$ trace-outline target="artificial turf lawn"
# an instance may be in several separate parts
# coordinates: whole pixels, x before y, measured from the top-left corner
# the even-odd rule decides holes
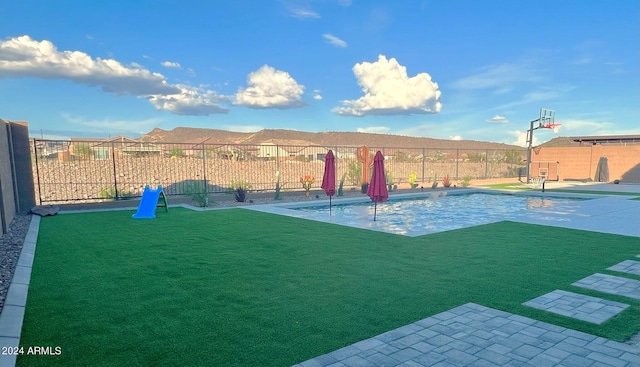
[[[604,269],[640,253],[638,238],[508,222],[502,222],[413,238],[239,209],[202,212],[174,209],[153,220],[132,220],[128,211],[61,215],[42,218],[21,340],[21,346],[61,346],[61,356],[23,356],[18,358],[18,366],[133,366],[288,366],[469,302],[473,302],[562,326],[622,341],[640,329],[640,304],[636,300],[575,288],[569,284],[597,272],[639,278],[610,272]],[[520,304],[558,288],[631,304],[630,308],[599,326],[526,307]]]

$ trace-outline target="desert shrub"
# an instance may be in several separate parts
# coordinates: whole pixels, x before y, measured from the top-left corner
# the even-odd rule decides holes
[[[201,181],[193,181],[186,184],[184,188],[184,193],[189,197],[201,207],[206,207],[209,205],[209,201],[207,189],[205,183]]]
[[[348,182],[352,185],[356,186],[360,184],[362,173],[362,168],[361,164],[355,161],[353,161],[349,163],[347,172],[347,176]]]
[[[462,184],[461,182],[462,187],[468,187],[472,178],[470,175],[466,175],[468,176],[464,176],[463,179]]]
[[[105,188],[101,189],[98,196],[103,199],[115,199],[116,197],[116,188],[112,186],[113,187]],[[117,193],[118,198],[129,198],[133,197],[133,194],[129,191],[124,190],[120,189]]]

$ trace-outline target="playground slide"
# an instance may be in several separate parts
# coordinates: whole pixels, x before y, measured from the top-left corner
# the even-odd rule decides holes
[[[158,186],[158,188],[154,190],[147,186],[144,190],[142,197],[140,201],[139,207],[136,213],[131,216],[136,219],[143,218],[156,218],[155,212],[159,197],[162,192],[162,186]]]

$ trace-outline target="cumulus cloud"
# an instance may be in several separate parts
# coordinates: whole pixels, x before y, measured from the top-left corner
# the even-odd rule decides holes
[[[329,34],[323,34],[323,38],[330,44],[331,44],[337,47],[343,48],[347,47],[347,43],[343,40],[333,35]]]
[[[229,99],[212,91],[201,88],[196,88],[183,85],[175,85],[180,89],[180,93],[176,94],[164,95],[159,94],[148,96],[149,101],[159,110],[169,111],[178,115],[206,116],[212,114],[224,114],[228,113],[228,109],[221,106],[220,102],[225,102]]]
[[[323,98],[321,94],[320,95],[321,91],[317,89],[316,89],[314,90],[313,91],[313,95],[314,93],[313,98],[316,100],[321,100]]]
[[[507,123],[509,122],[507,118],[503,116],[497,115],[496,115],[490,119],[486,120],[486,122],[493,123],[499,123],[497,124]]]
[[[278,70],[268,65],[265,65],[256,71],[250,73],[247,78],[248,87],[239,89],[236,95],[234,104],[250,108],[260,109],[265,108],[274,108],[285,109],[299,107],[305,105],[300,96],[304,93],[304,86],[299,84],[286,72]]]
[[[509,131],[508,134],[514,137],[516,141],[512,141],[511,144],[526,147],[527,145],[526,140],[527,142],[527,131],[524,131],[516,130],[514,131]],[[537,146],[539,143],[539,141],[534,132],[532,143],[533,146]]]
[[[115,60],[111,59],[92,58],[85,53],[77,51],[60,51],[49,41],[36,41],[27,36],[21,36],[4,41],[0,41],[0,78],[13,77],[31,77],[43,79],[64,79],[91,86],[100,86],[104,91],[122,95],[126,94],[135,96],[157,93],[173,93],[180,92],[177,88],[168,84],[163,75],[135,66],[126,66]]]
[[[438,113],[441,109],[440,93],[437,83],[433,82],[430,75],[426,73],[421,73],[409,78],[405,67],[399,64],[395,58],[388,59],[383,55],[379,55],[378,61],[370,63],[366,62],[356,64],[353,68],[354,74],[365,95],[359,99],[342,101],[342,105],[331,110],[341,115],[355,116],[378,115],[400,115]]]
[[[25,35],[0,42],[0,78],[21,77],[30,77],[48,80],[58,79],[67,80],[80,84],[100,87],[103,91],[120,95],[130,95],[148,99],[158,110],[164,110],[181,115],[206,115],[214,113],[226,113],[227,109],[216,104],[225,99],[212,91],[180,85],[170,85],[162,74],[149,71],[137,63],[125,65],[114,59],[93,58],[88,54],[78,51],[59,51],[53,43],[47,40],[37,41]],[[169,63],[174,67],[180,65],[176,63]]]
[[[363,127],[357,128],[357,132],[366,133],[371,133],[384,134],[389,132],[391,130],[387,127],[383,126],[372,126],[370,127]]]
[[[178,69],[182,69],[182,66],[177,62],[176,62],[165,61],[160,64],[164,67]]]
[[[452,136],[448,137],[451,139],[449,140],[459,141],[464,139],[459,135],[454,135],[456,136]]]

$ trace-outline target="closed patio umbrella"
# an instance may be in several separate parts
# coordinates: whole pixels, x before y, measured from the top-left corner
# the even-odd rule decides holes
[[[377,151],[374,158],[372,178],[367,191],[367,194],[371,199],[374,203],[374,221],[376,220],[377,210],[377,203],[382,203],[388,199],[388,192],[387,185],[384,168],[384,157],[380,151]]]
[[[332,150],[329,150],[325,158],[325,163],[323,179],[321,187],[329,197],[330,201],[330,216],[331,214],[331,197],[336,193],[335,184],[335,158]]]

